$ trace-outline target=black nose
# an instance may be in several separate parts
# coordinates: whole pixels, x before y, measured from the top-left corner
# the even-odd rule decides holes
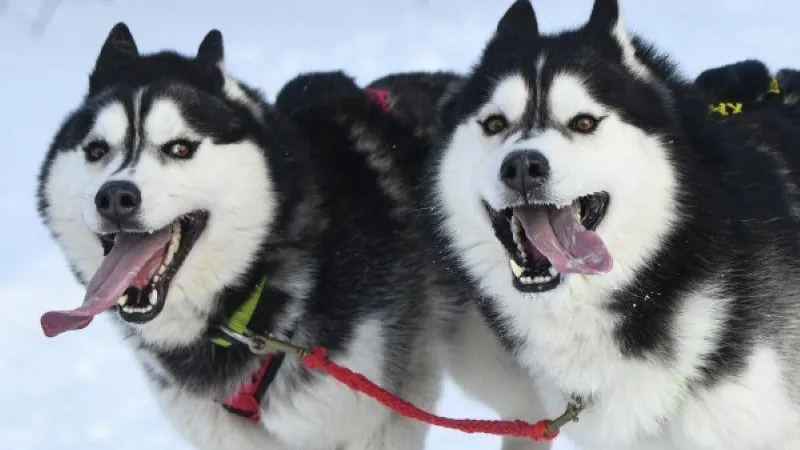
[[[103,217],[114,222],[119,223],[129,219],[138,212],[141,204],[141,194],[136,185],[128,181],[117,180],[107,182],[100,187],[95,197],[95,203],[98,213]]]
[[[532,189],[540,187],[546,180],[549,175],[549,165],[547,160],[539,151],[524,150],[519,151],[515,151],[507,155],[500,167],[500,177],[503,183],[509,188],[520,193],[525,194]]]

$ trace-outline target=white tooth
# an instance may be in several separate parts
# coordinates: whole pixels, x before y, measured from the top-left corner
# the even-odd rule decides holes
[[[532,284],[534,283],[534,279],[528,276],[524,276],[526,277],[520,277],[519,280],[521,283],[526,284]]]
[[[510,267],[513,273],[517,278],[521,277],[522,273],[524,272],[524,268],[518,265],[513,259],[509,259],[509,261]]]
[[[157,282],[157,278],[165,273],[165,272],[167,265],[165,264],[161,264],[157,272],[156,279],[153,280]]]
[[[558,274],[558,272],[556,268],[552,266],[550,266],[548,270],[550,275],[553,277],[557,276]]]
[[[517,245],[518,249],[524,249],[523,244],[524,232],[521,227],[519,223],[518,219],[514,218],[512,220],[512,237],[515,244]]]
[[[174,253],[175,252],[168,252],[165,259],[163,264],[165,265],[169,265],[172,261]]]
[[[156,305],[158,301],[158,293],[156,289],[152,289],[150,294],[149,297],[149,301],[150,305]]]
[[[122,308],[124,312],[129,313],[134,313],[136,309],[137,308],[135,308],[131,306],[125,306]]]
[[[127,301],[127,294],[124,294],[119,298],[117,304],[124,307]]]

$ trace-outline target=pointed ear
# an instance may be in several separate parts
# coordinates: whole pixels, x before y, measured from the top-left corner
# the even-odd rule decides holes
[[[218,29],[213,29],[207,33],[200,45],[199,45],[195,60],[199,63],[207,67],[217,67],[223,70],[224,60],[224,51],[223,38],[221,33]]]
[[[498,23],[496,31],[498,35],[510,31],[518,31],[523,30],[534,35],[538,35],[538,25],[536,16],[533,8],[529,0],[516,0],[509,8]]]
[[[591,14],[586,26],[588,28],[599,31],[612,32],[619,20],[619,9],[618,0],[595,0]]]
[[[119,22],[111,30],[100,52],[95,65],[95,71],[102,70],[103,68],[116,66],[122,64],[138,59],[139,53],[135,42],[130,31],[124,22]]]

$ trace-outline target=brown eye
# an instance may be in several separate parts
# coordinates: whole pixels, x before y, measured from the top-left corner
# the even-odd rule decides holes
[[[94,162],[98,161],[104,157],[110,150],[109,145],[105,141],[101,141],[93,141],[84,146],[83,150],[85,154],[85,157],[88,162]]]
[[[588,134],[594,132],[597,128],[599,124],[601,119],[595,117],[588,114],[579,114],[571,119],[568,124],[568,128],[573,131],[584,134]]]
[[[200,143],[186,140],[175,140],[167,143],[162,146],[162,152],[173,158],[180,159],[186,159],[192,157],[194,153],[199,145]]]
[[[505,130],[508,126],[508,121],[503,115],[495,114],[496,115],[491,115],[479,124],[482,126],[483,131],[486,136],[492,136],[497,134]]]

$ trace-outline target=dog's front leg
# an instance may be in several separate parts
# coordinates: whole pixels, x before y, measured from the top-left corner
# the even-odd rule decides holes
[[[450,374],[454,382],[469,396],[483,403],[495,411],[505,420],[522,420],[534,422],[544,418],[546,414],[535,393],[533,382],[527,371],[517,364],[501,345],[478,312],[474,307],[470,308],[460,323],[457,332],[450,338],[447,354]],[[549,441],[535,442],[528,439],[504,437],[502,446],[502,450],[546,450],[552,448]]]
[[[172,386],[164,387],[151,383],[151,388],[159,405],[173,425],[186,440],[199,450],[291,450],[262,427],[227,411],[221,406],[211,401],[193,395]]]

